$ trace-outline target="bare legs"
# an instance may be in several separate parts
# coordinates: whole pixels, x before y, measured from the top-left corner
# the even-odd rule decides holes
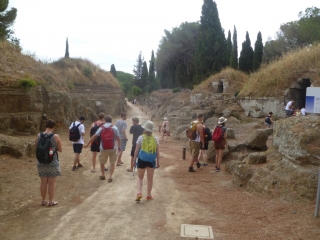
[[[204,164],[207,164],[207,155],[206,150],[203,150],[201,148],[199,154],[198,159],[198,163],[202,157],[203,158]]]
[[[52,203],[54,195],[55,186],[55,182],[56,178],[55,177],[53,178],[47,177],[43,177],[41,178],[40,191],[42,199],[42,202],[45,202],[47,192],[48,192],[49,198],[49,203]]]
[[[92,152],[92,161],[93,171],[95,171],[96,161],[97,152]]]
[[[216,151],[216,159],[215,157],[216,166],[219,170],[220,168],[220,166],[222,161],[223,151],[225,150],[219,149],[217,150]]]
[[[77,164],[80,164],[80,153],[75,153],[74,164],[74,166],[77,166]]]
[[[121,159],[122,155],[122,151],[120,151],[118,155],[117,165],[121,165],[122,164]]]
[[[146,170],[147,170],[147,181],[148,179],[147,188],[147,195],[150,196],[151,196],[152,186],[153,188],[153,182],[154,168],[146,168],[144,169],[138,168],[138,193],[142,193],[142,188],[144,175]]]

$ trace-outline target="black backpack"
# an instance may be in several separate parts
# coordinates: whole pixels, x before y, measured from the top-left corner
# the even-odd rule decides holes
[[[37,160],[41,163],[45,164],[49,164],[52,162],[54,153],[50,158],[49,154],[49,151],[52,146],[51,138],[52,138],[54,134],[52,133],[48,135],[43,134],[45,133],[40,133],[40,137],[37,144],[36,154]]]
[[[267,116],[265,120],[266,123],[271,124],[271,119],[270,121],[271,116]]]
[[[204,134],[204,141],[207,142],[211,141],[212,139],[212,134],[211,130],[207,127],[203,126]]]
[[[94,134],[95,136],[95,134],[102,124],[99,125],[99,123],[98,125],[96,121],[94,124],[94,125],[90,130],[90,136],[91,138]],[[100,136],[99,136],[91,143],[94,144],[100,145]]]
[[[80,138],[81,137],[80,132],[78,127],[83,123],[79,123],[78,125],[75,125],[75,122],[73,122],[73,126],[72,127],[69,131],[69,140],[75,142],[77,142]]]

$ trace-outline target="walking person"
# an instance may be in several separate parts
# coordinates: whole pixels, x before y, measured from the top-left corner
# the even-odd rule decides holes
[[[116,126],[118,130],[120,137],[120,145],[119,145],[121,150],[120,151],[118,155],[118,158],[116,166],[122,166],[123,163],[121,159],[122,158],[122,154],[125,150],[128,139],[126,135],[127,124],[125,120],[127,119],[127,114],[125,113],[121,113],[121,119],[117,120],[116,122]]]
[[[215,162],[216,160],[216,167],[215,165],[216,172],[220,172],[221,170],[221,165],[223,154],[225,147],[227,147],[227,130],[225,126],[225,121],[226,123],[227,119],[223,117],[220,117],[217,125],[214,127],[212,135],[213,135],[214,146],[216,153]]]
[[[96,167],[96,157],[98,152],[100,152],[100,137],[98,137],[92,142],[90,150],[92,153],[92,168],[91,172],[93,172],[93,174],[96,170],[95,165]],[[105,122],[104,117],[105,119],[105,113],[102,112],[98,114],[98,119],[97,121],[92,123],[90,127],[90,139],[97,131]]]
[[[147,195],[146,200],[153,200],[153,196],[151,194],[152,189],[153,185],[153,181],[154,169],[160,167],[160,163],[159,144],[158,139],[152,135],[154,126],[153,122],[148,120],[143,125],[144,132],[143,135],[139,136],[136,142],[136,147],[134,157],[135,160],[138,156],[138,160],[137,163],[133,163],[132,167],[136,164],[138,171],[138,189],[137,196],[135,201],[139,202],[142,197],[142,188],[144,175],[147,170]]]
[[[62,146],[61,141],[59,135],[53,133],[55,125],[55,121],[50,119],[46,123],[46,128],[43,133],[39,133],[35,141],[35,146],[37,150],[36,154],[38,161],[37,167],[39,176],[41,180],[40,189],[42,200],[41,205],[44,206],[48,204],[48,206],[53,206],[58,204],[58,202],[53,200],[54,196],[55,186],[56,177],[61,175],[60,170],[60,166],[57,152],[62,152]],[[49,197],[49,201],[47,203],[46,198],[47,192]]]
[[[83,116],[80,116],[79,120],[76,121],[71,124],[69,128],[69,133],[70,135],[71,131],[78,131],[79,137],[79,139],[72,142],[73,146],[73,150],[75,154],[75,156],[72,171],[76,171],[78,167],[79,168],[83,167],[83,166],[80,162],[80,154],[81,154],[84,142],[84,140],[83,138],[85,134],[85,127],[83,123],[84,123],[85,119]]]
[[[165,136],[166,136],[166,140],[168,140],[168,138],[170,135],[170,127],[168,119],[165,116],[164,119],[162,126],[162,136],[161,140],[163,141]]]
[[[97,137],[100,137],[100,152],[99,159],[101,172],[101,176],[99,177],[101,180],[105,180],[105,164],[109,161],[110,165],[110,169],[109,173],[108,182],[112,182],[112,176],[114,172],[117,159],[117,151],[120,151],[120,140],[118,130],[116,127],[111,124],[112,122],[112,118],[109,114],[105,118],[105,122],[90,139],[88,143],[83,147],[87,148]],[[118,146],[118,149],[116,149],[116,146]],[[114,143],[117,142],[117,145]]]
[[[190,139],[189,138],[189,142],[191,157],[191,161],[189,167],[188,172],[196,172],[193,167],[194,163],[196,163],[198,169],[201,165],[198,160],[199,153],[200,147],[200,141],[203,142],[204,142],[203,126],[202,124],[203,120],[203,114],[199,113],[197,117],[197,120],[192,122],[192,125],[194,125],[195,138],[194,140]]]
[[[131,157],[131,161],[130,168],[127,169],[128,172],[133,172],[133,168],[134,164],[136,161],[136,159],[134,159],[134,155],[136,147],[136,143],[139,136],[143,134],[144,130],[139,123],[139,118],[135,117],[133,117],[132,120],[133,126],[131,126],[130,130],[130,134],[133,134],[132,142]]]

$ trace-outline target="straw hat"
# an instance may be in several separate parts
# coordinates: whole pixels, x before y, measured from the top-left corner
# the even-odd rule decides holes
[[[220,117],[218,123],[219,124],[225,123],[227,120],[226,118],[222,117]]]
[[[148,120],[147,121],[143,123],[142,128],[143,128],[147,131],[149,132],[153,132],[154,123],[152,121]]]

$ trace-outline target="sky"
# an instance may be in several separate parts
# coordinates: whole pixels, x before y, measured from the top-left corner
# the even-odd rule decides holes
[[[79,57],[88,59],[109,72],[111,64],[115,64],[116,70],[131,73],[138,57],[140,50],[148,64],[153,49],[156,54],[160,40],[164,35],[164,29],[170,30],[184,22],[194,22],[200,20],[203,0],[74,0],[9,0],[9,8],[14,7],[18,10],[17,17],[13,28],[25,53],[33,54],[38,58],[45,61],[55,61],[64,56],[65,52],[66,38],[69,38],[69,49],[70,57]],[[253,47],[258,34],[261,30],[263,42],[267,41],[269,37],[274,38],[275,34],[283,23],[298,20],[298,15],[300,11],[304,12],[306,8],[314,6],[320,9],[320,0],[315,0],[216,0],[221,24],[227,36],[229,29],[233,35],[234,24],[237,30],[239,52],[247,30]]]

